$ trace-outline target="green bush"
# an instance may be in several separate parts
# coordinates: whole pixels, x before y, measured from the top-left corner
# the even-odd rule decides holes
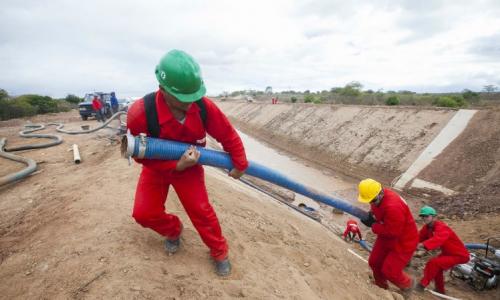
[[[311,101],[315,104],[320,104],[322,103],[322,99],[318,97],[313,97],[315,98]]]
[[[57,101],[57,111],[60,112],[65,112],[69,111],[73,108],[71,103],[68,102],[64,100],[61,100]]]
[[[0,88],[0,100],[5,99],[3,98],[8,98],[9,96],[7,92],[8,91],[4,91],[6,90]]]
[[[400,100],[399,97],[395,96],[389,96],[391,97],[387,98],[385,102],[387,106],[388,105],[392,106],[394,105],[398,105],[400,104]]]
[[[21,100],[26,101],[31,105],[38,108],[37,109],[38,113],[40,114],[53,113],[58,112],[57,107],[57,101],[48,96],[32,95],[23,95],[16,98],[17,99]]]
[[[7,93],[0,89],[0,120],[4,120],[23,117],[32,116],[38,114],[51,113],[55,113],[64,111],[68,111],[72,109],[72,104],[63,100],[55,100],[48,96],[32,95],[24,95],[13,98],[9,98]]]
[[[38,113],[37,108],[38,107],[34,107],[28,102],[24,99],[13,99],[11,100],[5,99],[0,101],[0,119],[3,120],[28,116],[32,116]]]
[[[437,97],[436,106],[443,107],[450,107],[455,108],[453,107],[458,107],[459,105],[455,99],[449,96],[440,96],[438,99]]]
[[[73,104],[77,104],[83,101],[83,98],[80,98],[75,95],[71,94],[68,94],[65,98],[64,100],[68,102]]]
[[[466,102],[462,95],[454,95],[450,97],[455,100],[456,104],[457,102],[458,107],[462,107],[466,105]]]
[[[307,93],[304,97],[304,102],[306,103],[310,103],[314,101],[315,99],[314,95],[308,94]]]
[[[292,103],[296,103],[298,99],[296,98],[298,97],[291,97],[291,101]]]
[[[471,91],[472,90],[464,89],[462,92],[462,96],[466,101],[471,102],[475,102],[479,101],[480,96],[479,93]]]

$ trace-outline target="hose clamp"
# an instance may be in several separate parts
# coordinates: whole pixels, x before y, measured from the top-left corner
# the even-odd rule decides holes
[[[142,159],[144,157],[146,150],[146,135],[147,134],[141,133],[139,135],[139,141],[138,158]]]

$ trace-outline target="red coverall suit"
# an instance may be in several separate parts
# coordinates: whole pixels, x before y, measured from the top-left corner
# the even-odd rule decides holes
[[[92,102],[92,107],[95,111],[99,111],[102,107],[102,105],[100,101],[96,98],[94,98]]]
[[[347,221],[347,226],[343,234],[343,238],[345,239],[349,233],[352,233],[352,237],[351,240],[355,237],[356,233],[361,241],[362,240],[362,236],[360,230],[358,226],[358,223],[354,220],[351,219]]]
[[[216,213],[209,202],[204,179],[204,168],[199,164],[179,172],[175,170],[177,161],[137,159],[135,160],[143,165],[136,191],[133,216],[138,223],[145,227],[150,228],[169,239],[179,238],[182,228],[181,222],[178,217],[165,211],[165,203],[170,185],[174,188],[188,216],[204,242],[210,249],[211,256],[218,261],[225,259],[228,252],[228,246],[222,234]],[[198,105],[193,103],[187,111],[183,125],[175,119],[165,101],[161,92],[157,91],[155,100],[160,128],[160,138],[193,144],[199,146],[206,146],[206,132],[222,144],[224,150],[229,153],[234,167],[243,171],[249,166],[241,139],[226,117],[212,101],[205,97],[203,99],[206,109],[207,116],[205,126],[200,116],[200,109]],[[128,111],[127,120],[127,125],[133,135],[144,133],[148,134],[144,105],[144,100],[140,99],[133,104]]]
[[[435,282],[435,287],[437,292],[445,293],[443,271],[449,269],[457,264],[463,264],[469,261],[470,255],[463,243],[455,233],[444,222],[438,221],[434,221],[431,227],[428,224],[423,226],[419,233],[419,238],[426,250],[432,250],[440,247],[442,251],[440,255],[429,260],[426,265],[424,271],[424,276],[420,282],[422,286],[427,287],[433,279]]]
[[[373,272],[375,282],[380,288],[388,289],[387,279],[401,289],[410,288],[412,284],[411,279],[403,270],[411,259],[418,243],[418,231],[412,215],[406,203],[401,199],[399,195],[389,189],[383,188],[384,196],[379,206],[371,203],[371,210],[377,222],[372,225],[372,232],[378,235],[369,258],[369,264]]]

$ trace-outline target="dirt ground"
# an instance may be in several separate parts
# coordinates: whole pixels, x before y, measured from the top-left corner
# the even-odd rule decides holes
[[[129,165],[119,154],[119,144],[113,131],[106,129],[92,134],[74,136],[62,134],[65,143],[51,148],[25,151],[17,153],[34,159],[40,164],[37,173],[21,181],[0,188],[0,299],[110,299],[224,299],[237,298],[260,299],[402,299],[393,286],[389,292],[371,285],[369,269],[365,262],[347,251],[352,249],[366,258],[368,254],[357,246],[343,242],[335,233],[264,194],[230,178],[218,170],[206,167],[206,179],[208,192],[230,246],[230,256],[233,263],[233,274],[227,278],[219,278],[214,274],[207,250],[187,217],[174,192],[169,193],[166,210],[177,214],[184,222],[181,251],[173,256],[166,255],[162,247],[163,240],[159,235],[136,224],[131,216],[135,187],[141,166],[135,164]],[[25,120],[0,121],[0,137],[6,137],[10,146],[33,143],[33,140],[18,138],[17,134]],[[35,117],[32,122],[64,121],[69,129],[76,129],[83,124],[97,125],[95,121],[81,122],[75,111],[61,114]],[[467,236],[481,235],[482,226],[498,226],[498,222],[490,219],[452,222],[462,225],[457,230]],[[465,299],[477,299],[478,295],[462,283],[449,282],[450,294]],[[0,177],[20,168],[22,166],[0,159]],[[73,143],[79,144],[82,161],[78,166],[73,163],[70,148]],[[494,299],[494,293],[482,293],[481,298]],[[433,299],[432,296],[414,296],[410,299]],[[41,132],[56,132],[52,127]]]
[[[494,108],[477,112],[464,132],[447,147],[435,160],[431,165],[421,172],[419,178],[440,184],[449,188],[463,192],[450,197],[437,196],[432,199],[432,205],[445,209],[448,215],[470,218],[482,213],[500,213],[500,108]]]

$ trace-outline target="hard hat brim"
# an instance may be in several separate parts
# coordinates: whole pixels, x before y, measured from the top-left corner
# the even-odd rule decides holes
[[[362,203],[369,203],[374,199],[370,199],[364,198],[360,195],[358,195],[358,201]]]
[[[206,88],[203,82],[202,82],[200,87],[198,91],[194,92],[195,93],[187,94],[179,93],[174,91],[170,88],[166,86],[162,85],[162,86],[167,92],[173,96],[178,100],[181,102],[186,103],[191,103],[201,99],[206,93]]]

